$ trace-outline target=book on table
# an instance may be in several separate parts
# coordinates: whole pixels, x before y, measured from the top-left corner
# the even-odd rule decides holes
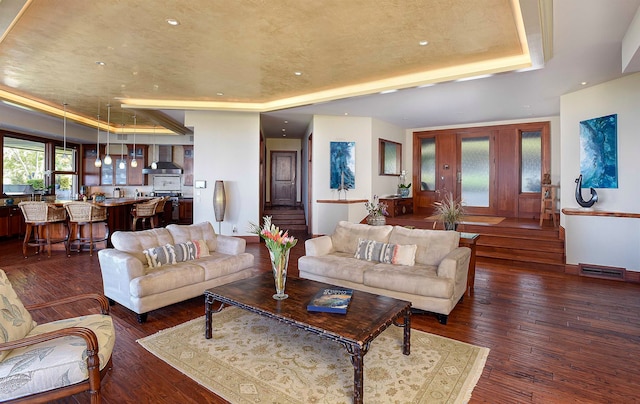
[[[346,314],[348,306],[350,302],[353,293],[353,289],[347,289],[335,287],[336,288],[325,288],[319,291],[311,300],[307,306],[307,310],[311,312],[324,312]]]

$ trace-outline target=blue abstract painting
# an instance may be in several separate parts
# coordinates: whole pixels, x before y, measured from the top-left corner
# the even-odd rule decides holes
[[[610,115],[591,119],[580,122],[580,172],[583,177],[582,188],[618,188],[617,151],[617,114]]]
[[[330,142],[330,189],[338,189],[343,183],[346,189],[353,189],[355,186],[355,142]]]

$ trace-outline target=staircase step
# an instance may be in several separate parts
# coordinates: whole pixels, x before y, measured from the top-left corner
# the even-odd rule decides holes
[[[279,208],[275,209],[266,209],[263,215],[272,217],[272,223],[281,229],[286,231],[307,232],[306,219],[303,209],[297,208],[293,208],[289,209],[285,208]]]

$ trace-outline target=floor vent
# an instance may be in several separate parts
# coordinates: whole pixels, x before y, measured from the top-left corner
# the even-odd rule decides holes
[[[583,276],[601,278],[619,280],[624,280],[626,270],[623,268],[602,266],[587,264],[579,264],[579,274]]]

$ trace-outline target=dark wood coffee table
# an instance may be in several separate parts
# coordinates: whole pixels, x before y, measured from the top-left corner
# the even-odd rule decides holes
[[[347,314],[323,313],[312,313],[307,311],[306,306],[314,295],[321,289],[335,286],[305,279],[288,278],[286,284],[288,299],[279,301],[272,298],[274,291],[274,279],[270,272],[261,275],[205,290],[205,313],[206,321],[205,338],[212,338],[212,313],[220,310],[226,305],[236,306],[254,313],[274,319],[343,344],[351,358],[354,369],[354,386],[353,403],[363,403],[363,357],[368,352],[371,342],[391,324],[404,327],[403,354],[410,355],[410,336],[411,302],[354,290]],[[221,303],[219,308],[213,310],[214,301]]]

